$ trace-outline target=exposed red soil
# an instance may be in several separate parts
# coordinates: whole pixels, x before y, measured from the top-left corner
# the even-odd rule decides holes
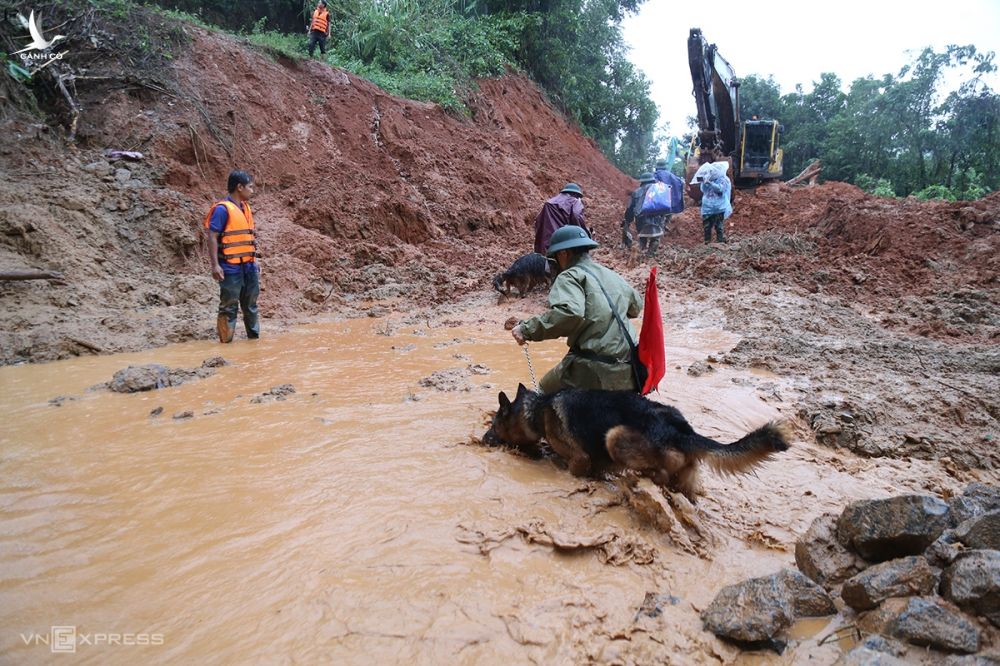
[[[649,269],[617,249],[624,201],[637,182],[619,171],[520,74],[482,82],[469,118],[457,118],[430,104],[393,98],[369,82],[316,62],[270,57],[234,38],[187,26],[191,44],[169,67],[167,92],[142,87],[78,89],[84,109],[77,147],[64,145],[59,129],[47,127],[0,99],[0,223],[0,268],[62,270],[67,283],[0,282],[0,363],[30,362],[212,338],[218,293],[201,245],[201,221],[210,204],[224,194],[225,176],[232,167],[251,170],[259,187],[254,207],[264,249],[261,306],[264,336],[295,322],[398,311],[443,324],[486,321],[500,327],[504,318],[544,308],[542,295],[497,305],[490,279],[532,246],[532,220],[541,204],[569,180],[584,189],[587,219],[603,245],[595,255],[640,287]],[[848,184],[832,182],[810,187],[771,186],[738,192],[727,245],[704,245],[696,207],[674,217],[658,256],[660,293],[670,335],[719,327],[737,332],[741,341],[729,350],[707,349],[699,367],[721,364],[767,371],[751,378],[763,400],[793,405],[804,438],[872,457],[931,460],[948,484],[994,478],[1000,462],[995,444],[1000,422],[996,378],[1000,372],[1000,192],[978,201],[953,203],[875,198]],[[142,150],[141,162],[107,162],[105,148]],[[706,392],[706,407],[719,398]]]
[[[204,210],[223,194],[226,172],[235,167],[251,170],[259,186],[254,210],[262,231],[265,277],[261,304],[263,315],[286,322],[344,306],[349,295],[380,299],[402,296],[427,304],[488,287],[489,278],[530,247],[532,219],[541,203],[569,180],[583,186],[588,220],[606,245],[617,245],[623,202],[636,181],[619,171],[520,74],[482,81],[469,118],[456,118],[435,105],[394,98],[367,81],[316,62],[269,57],[233,38],[189,26],[190,46],[171,68],[172,90],[164,95],[145,89],[82,91],[81,150],[65,148],[29,122],[9,118],[0,157],[13,178],[3,196],[4,262],[9,268],[56,268],[79,277],[60,291],[24,284],[2,286],[2,297],[18,309],[13,321],[4,322],[3,360],[40,360],[99,350],[127,349],[211,334],[212,285],[198,235]],[[742,248],[738,268],[772,280],[854,298],[877,309],[904,293],[919,296],[962,290],[989,289],[988,304],[995,304],[999,195],[959,204],[873,198],[849,184],[829,183],[795,190],[781,186],[738,192],[736,212],[729,222],[732,239],[771,238],[770,244]],[[707,277],[724,260],[716,255],[669,255],[670,248],[695,248],[701,236],[696,208],[675,217],[674,235],[667,239],[665,264]],[[115,321],[115,311],[183,305],[177,313],[156,312],[157,330]],[[928,322],[921,333],[976,340],[994,336],[996,326],[971,329]],[[106,165],[100,162],[102,148],[138,148],[148,155],[143,163]],[[84,345],[68,343],[53,331],[66,325]],[[809,245],[809,252],[788,251],[798,240]],[[130,173],[117,180],[113,169],[125,166]]]

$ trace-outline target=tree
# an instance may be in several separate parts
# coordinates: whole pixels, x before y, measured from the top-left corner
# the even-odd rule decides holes
[[[594,139],[609,158],[623,171],[634,173],[643,168],[648,158],[658,113],[649,95],[649,81],[629,62],[621,30],[621,21],[626,14],[635,12],[643,0],[484,0],[487,11],[493,15],[522,11],[532,18],[523,22],[524,27],[516,53],[517,61],[566,113],[578,122],[583,132]]]
[[[746,120],[755,115],[763,119],[781,119],[782,107],[780,88],[771,75],[765,80],[755,75],[751,75],[741,79],[739,89],[739,111],[741,119]]]

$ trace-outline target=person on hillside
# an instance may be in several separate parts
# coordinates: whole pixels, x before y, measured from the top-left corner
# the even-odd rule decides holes
[[[667,185],[671,188],[671,214],[666,216],[665,222],[665,226],[669,226],[671,215],[683,212],[684,208],[684,184],[682,179],[670,171],[670,169],[666,159],[661,158],[656,161],[653,173],[656,180]]]
[[[670,216],[665,214],[642,214],[641,209],[648,187],[656,181],[653,173],[647,172],[640,175],[640,186],[631,193],[624,215],[622,224],[623,234],[623,240],[628,246],[629,228],[634,220],[639,240],[639,250],[649,256],[654,256],[665,228],[666,220]]]
[[[254,185],[252,177],[244,171],[234,170],[228,176],[228,196],[212,206],[204,220],[204,225],[208,232],[208,249],[213,278],[220,283],[220,298],[217,320],[217,330],[220,342],[229,343],[234,338],[238,309],[242,309],[244,324],[248,339],[258,339],[260,334],[257,301],[259,290],[259,269],[255,226],[249,202],[254,193]]]
[[[551,237],[556,230],[566,225],[575,225],[585,230],[588,236],[591,235],[584,222],[583,192],[577,183],[567,183],[557,195],[547,200],[534,220],[535,235],[534,248],[535,253],[546,255]]]
[[[632,364],[632,351],[637,339],[636,331],[628,319],[637,317],[643,306],[638,293],[617,273],[595,262],[588,252],[599,245],[583,228],[575,225],[566,225],[552,233],[548,256],[554,258],[560,270],[550,290],[548,312],[518,323],[510,331],[519,346],[528,342],[566,337],[569,352],[557,365],[546,373],[539,384],[542,393],[552,393],[567,388],[622,390],[638,391]]]
[[[707,170],[701,180],[700,188],[702,193],[701,210],[705,244],[711,243],[714,228],[716,241],[720,243],[726,243],[723,227],[725,221],[732,213],[732,205],[730,200],[731,190],[731,183],[727,175],[728,167],[728,162],[713,162]]]
[[[308,47],[309,56],[313,57],[316,45],[319,45],[321,56],[326,56],[326,44],[330,34],[331,24],[329,14],[327,7],[327,0],[320,0],[313,14],[310,24],[307,28],[307,33],[309,38]]]

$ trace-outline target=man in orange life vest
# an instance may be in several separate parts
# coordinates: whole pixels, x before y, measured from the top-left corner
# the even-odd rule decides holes
[[[259,324],[257,303],[259,292],[259,268],[256,260],[258,255],[254,223],[248,200],[254,195],[254,186],[252,178],[247,172],[234,170],[229,174],[228,181],[229,196],[213,205],[203,221],[209,237],[208,245],[213,278],[220,283],[220,299],[217,321],[217,328],[220,341],[224,343],[232,342],[235,331],[238,309],[242,309],[244,324],[248,339],[257,339],[259,335]]]
[[[309,57],[313,56],[317,43],[319,44],[321,55],[325,56],[326,52],[326,43],[330,33],[330,23],[326,0],[319,0],[319,3],[313,13],[311,22],[308,31],[309,38],[308,47]]]

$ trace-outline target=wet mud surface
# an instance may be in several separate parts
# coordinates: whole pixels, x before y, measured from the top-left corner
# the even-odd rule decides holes
[[[90,102],[102,111],[82,118],[80,146],[71,149],[15,113],[1,115],[0,260],[8,270],[57,269],[67,282],[0,282],[0,356],[4,364],[60,362],[0,369],[6,410],[16,426],[3,435],[6,478],[2,510],[4,626],[36,630],[64,622],[114,628],[124,616],[171,635],[166,660],[379,657],[389,662],[706,663],[834,663],[842,645],[819,642],[838,622],[800,625],[788,653],[747,656],[703,630],[698,616],[721,586],[790,565],[795,541],[816,517],[858,499],[912,491],[952,496],[971,481],[998,482],[1000,421],[1000,195],[958,203],[877,199],[843,183],[738,191],[726,245],[703,246],[697,210],[674,216],[657,258],[669,371],[655,399],[677,405],[699,432],[727,442],[773,417],[792,418],[797,433],[790,452],[756,477],[705,477],[706,492],[689,519],[655,525],[614,482],[575,480],[552,458],[534,460],[469,443],[484,430],[497,393],[531,381],[526,360],[502,324],[544,310],[545,294],[500,299],[491,281],[531,246],[531,220],[542,202],[569,180],[579,182],[601,247],[593,255],[642,288],[650,267],[616,249],[620,216],[633,181],[616,170],[521,76],[484,82],[474,117],[457,119],[432,106],[392,98],[360,79],[310,63],[275,62],[224,37],[191,28],[196,48],[175,63],[181,99],[116,92]],[[217,295],[200,242],[199,224],[232,164],[250,165],[261,187],[254,207],[264,246],[261,304],[264,340],[222,348],[212,341]],[[194,369],[220,353],[230,362],[181,385],[126,395],[87,391],[132,364]],[[565,350],[557,343],[530,347],[539,377]],[[141,163],[109,162],[102,149],[138,147],[148,155]],[[71,589],[55,618],[46,610],[59,585]],[[329,89],[324,106],[307,100],[316,79]],[[26,655],[14,636],[3,635],[4,654]],[[249,70],[258,85],[234,85]],[[114,522],[134,510],[144,522]],[[199,73],[213,62],[214,81]]]

